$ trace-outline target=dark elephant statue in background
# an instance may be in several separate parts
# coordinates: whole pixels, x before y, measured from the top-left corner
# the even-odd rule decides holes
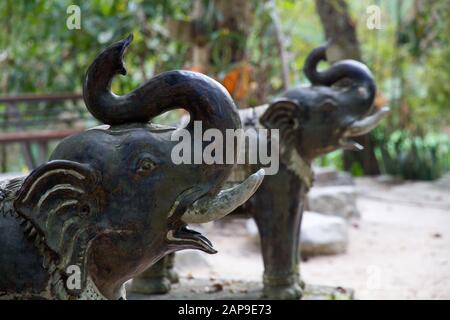
[[[317,71],[317,65],[322,60],[326,60],[326,47],[322,46],[313,50],[308,56],[304,66],[304,72],[311,83],[312,87],[296,86],[283,93],[272,104],[240,110],[240,117],[244,127],[250,128],[257,127],[280,129],[280,168],[276,175],[267,175],[261,186],[252,198],[234,212],[251,215],[255,220],[259,230],[265,270],[263,279],[264,285],[263,295],[268,298],[277,299],[299,299],[302,295],[303,284],[299,274],[299,236],[305,195],[312,185],[313,179],[311,163],[315,158],[340,148],[361,149],[361,146],[353,142],[349,138],[367,133],[376,126],[388,111],[388,107],[376,110],[372,107],[376,92],[376,86],[372,74],[364,64],[353,60],[345,60],[334,63],[329,69],[321,72]],[[170,290],[170,275],[173,279],[172,262],[173,257],[169,257],[157,263],[138,278],[139,286],[136,291],[150,293],[162,293]],[[234,183],[241,181],[243,175],[258,168],[259,166],[237,165],[229,182]],[[259,136],[258,139],[271,139]]]
[[[175,143],[169,138],[177,128],[153,125],[148,121],[171,108],[183,108],[189,111],[192,120],[202,121],[204,130],[215,127],[222,132],[242,126],[232,99],[220,84],[208,77],[195,72],[179,71],[165,72],[153,78],[127,95],[117,96],[110,92],[112,78],[117,74],[126,74],[122,55],[132,40],[131,36],[112,45],[98,55],[88,70],[83,88],[84,100],[90,112],[99,120],[105,124],[67,138],[56,147],[48,162],[30,173],[27,177],[4,181],[0,185],[0,299],[117,299],[124,296],[123,284],[146,269],[166,254],[183,249],[197,249],[210,253],[216,253],[209,241],[199,233],[188,229],[187,224],[191,222],[208,222],[224,216],[247,200],[261,183],[264,173],[259,171],[234,188],[220,190],[234,167],[229,164],[211,164],[174,165],[171,159],[171,151]],[[72,276],[71,269],[79,276],[79,286]]]

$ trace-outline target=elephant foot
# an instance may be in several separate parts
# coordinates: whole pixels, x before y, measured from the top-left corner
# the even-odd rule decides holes
[[[171,283],[174,284],[179,282],[179,277],[178,273],[173,270],[174,269],[171,269],[167,270],[167,276]]]
[[[144,278],[137,278],[133,279],[132,285],[130,290],[135,293],[146,294],[164,294],[169,292],[171,288],[171,280],[165,276],[160,277]]]
[[[302,290],[305,290],[306,284],[304,280],[300,278],[299,280],[299,284]]]
[[[264,281],[263,298],[266,298],[276,300],[298,300],[302,298],[303,292],[303,288],[300,283],[301,281],[297,273],[288,273],[290,274],[264,275]]]
[[[296,272],[296,281],[304,292],[306,285],[306,284],[304,280],[302,279],[299,272]]]
[[[303,294],[303,291],[300,285],[296,283],[293,284],[280,286],[265,286],[263,292],[263,297],[272,300],[300,300]]]

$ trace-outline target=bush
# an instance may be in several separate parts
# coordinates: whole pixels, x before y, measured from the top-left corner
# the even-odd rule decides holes
[[[381,167],[382,171],[387,174],[401,176],[406,179],[415,180],[433,180],[438,178],[450,169],[450,137],[444,134],[428,133],[421,135],[415,135],[407,130],[397,130],[388,135],[385,131],[380,128],[380,130],[375,130],[374,135],[377,141],[376,155]]]

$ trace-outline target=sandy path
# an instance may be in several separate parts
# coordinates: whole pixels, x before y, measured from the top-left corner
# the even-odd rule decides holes
[[[359,192],[358,205],[363,217],[350,227],[350,244],[346,254],[335,256],[327,256],[312,258],[302,264],[302,274],[306,282],[316,284],[351,287],[355,289],[356,297],[360,299],[450,299],[450,190],[438,189],[434,183],[404,183],[400,185],[390,186],[375,182],[373,179],[364,178],[356,180]],[[209,265],[186,269],[182,273],[190,272],[199,277],[210,276],[237,279],[259,280],[262,270],[262,262],[254,240],[250,239],[241,224],[237,221],[217,232],[217,227],[208,226],[205,232],[219,250],[219,254],[211,256],[201,254]]]

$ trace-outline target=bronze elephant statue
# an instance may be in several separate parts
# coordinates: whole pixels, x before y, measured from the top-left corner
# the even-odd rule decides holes
[[[118,299],[124,296],[123,284],[149,267],[165,255],[183,249],[197,249],[210,253],[215,253],[209,240],[199,233],[187,228],[189,222],[208,222],[222,217],[241,205],[253,194],[263,179],[264,171],[259,171],[234,188],[221,189],[233,169],[233,164],[193,164],[175,165],[171,160],[171,150],[175,143],[169,136],[179,128],[151,124],[150,119],[172,108],[184,108],[190,113],[192,121],[202,121],[204,131],[211,127],[221,131],[242,127],[234,101],[221,85],[205,75],[186,71],[169,71],[154,77],[130,93],[122,96],[111,93],[112,78],[118,74],[126,74],[123,59],[124,52],[132,40],[131,36],[112,45],[99,54],[88,69],[83,88],[84,100],[90,112],[104,124],[67,138],[60,142],[46,163],[34,170],[28,176],[1,182],[0,190],[0,299]]]
[[[352,60],[338,61],[325,71],[317,71],[317,65],[322,60],[326,60],[326,45],[313,50],[306,59],[303,71],[313,86],[296,86],[284,92],[270,104],[257,107],[240,110],[239,114],[244,127],[253,128],[279,129],[280,166],[277,174],[267,176],[258,191],[242,206],[237,209],[234,213],[249,214],[255,219],[259,231],[265,270],[263,278],[264,287],[263,294],[266,298],[279,299],[299,299],[302,295],[303,285],[299,272],[299,236],[305,195],[313,184],[313,174],[311,163],[315,158],[340,148],[360,149],[362,147],[348,139],[367,133],[376,126],[388,111],[387,107],[375,111],[373,105],[376,92],[375,81],[369,69],[362,63]],[[167,257],[142,274],[136,281],[139,285],[133,290],[143,293],[164,293],[170,289],[170,277],[175,278],[171,269],[173,265],[173,257]],[[233,172],[229,182],[238,183],[243,175],[262,166],[260,165],[238,165]],[[258,136],[258,139],[266,139],[270,141],[271,138]]]

